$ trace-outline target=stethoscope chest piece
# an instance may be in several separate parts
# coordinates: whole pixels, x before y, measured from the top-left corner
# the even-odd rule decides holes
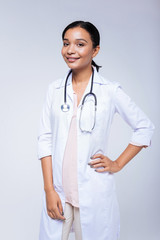
[[[69,104],[65,103],[61,105],[61,110],[64,112],[68,112],[70,108]]]

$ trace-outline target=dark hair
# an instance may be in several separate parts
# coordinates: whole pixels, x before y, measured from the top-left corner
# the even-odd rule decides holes
[[[62,39],[64,39],[65,33],[71,28],[80,27],[84,29],[89,33],[93,44],[93,48],[96,48],[100,43],[100,35],[98,30],[93,24],[89,22],[80,21],[76,21],[74,22],[73,22],[67,26],[64,30],[62,34]],[[96,67],[97,71],[99,71],[99,68],[102,66],[98,66],[92,59],[92,65]]]

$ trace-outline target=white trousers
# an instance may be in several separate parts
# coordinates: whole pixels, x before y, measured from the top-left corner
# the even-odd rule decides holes
[[[64,217],[67,219],[63,221],[62,236],[62,240],[68,240],[68,239],[72,224],[73,222],[75,233],[75,239],[78,240],[82,240],[82,236],[81,229],[80,219],[79,208],[77,207],[75,207],[70,204],[66,202],[65,204],[64,213]]]

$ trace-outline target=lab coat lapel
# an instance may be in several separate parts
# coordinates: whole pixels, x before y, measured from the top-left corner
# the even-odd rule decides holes
[[[68,105],[69,103],[70,108],[66,115],[68,124],[68,128],[70,125],[71,120],[73,113],[73,95],[72,80],[72,73],[71,73],[68,79],[66,93],[66,100]]]
[[[65,112],[63,112],[62,116],[64,122],[65,118],[67,121],[66,128],[67,126],[67,130],[68,132],[71,120],[73,113],[73,97],[72,80],[72,72],[69,77],[68,76],[66,91],[66,103],[70,106],[69,111]],[[70,70],[66,73],[66,74],[62,81],[58,84],[56,88],[59,89],[61,89],[61,96],[63,96],[63,98],[62,102],[64,103],[64,99],[65,85],[66,79],[68,74]]]
[[[68,78],[67,82],[66,95],[66,101],[69,105],[70,104],[70,100],[73,105],[73,95],[72,80],[72,73],[71,73]],[[61,82],[57,87],[59,90],[59,88],[63,88],[63,94],[64,96],[65,87],[66,79],[68,74],[70,70],[69,69],[65,76]]]
[[[72,105],[73,105],[73,94],[72,79],[72,73],[71,73],[68,79],[67,84],[66,95],[67,99],[66,100],[68,104],[70,104],[70,100]]]

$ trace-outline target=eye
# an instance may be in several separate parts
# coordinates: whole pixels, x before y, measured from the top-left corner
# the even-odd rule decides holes
[[[83,47],[85,45],[82,43],[78,43],[77,46],[79,47]]]
[[[64,48],[65,47],[69,45],[69,43],[65,42],[63,44]]]

